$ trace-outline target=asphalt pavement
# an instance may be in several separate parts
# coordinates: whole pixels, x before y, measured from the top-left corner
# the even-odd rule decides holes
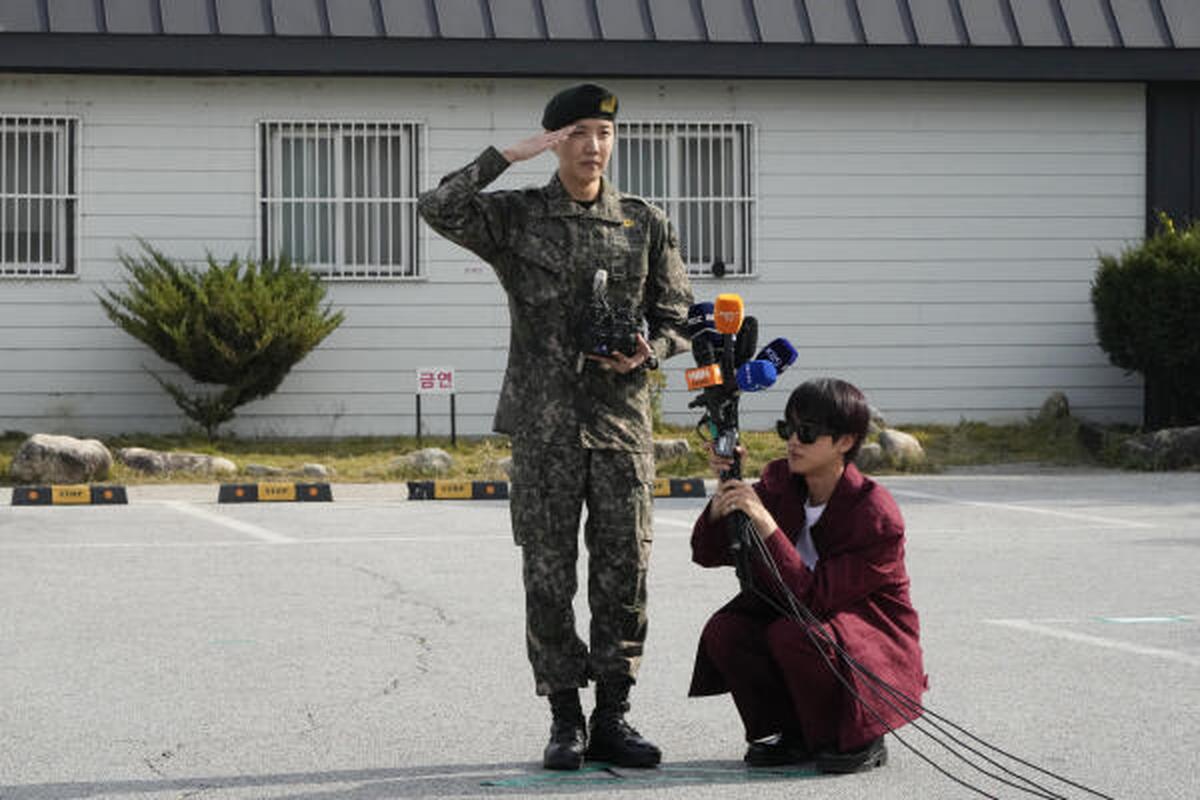
[[[288,798],[294,800],[413,798],[934,798],[1035,796],[989,779],[907,726],[890,742],[890,765],[865,775],[825,778],[805,766],[765,771],[744,768],[741,728],[729,697],[686,698],[698,632],[711,612],[736,590],[732,573],[691,565],[687,538],[703,499],[659,499],[650,583],[650,634],[630,720],[665,750],[660,769],[639,771],[593,766],[579,773],[546,773],[539,766],[549,722],[547,703],[535,696],[525,656],[519,553],[512,543],[505,501],[406,501],[399,485],[333,485],[334,503],[216,504],[216,486],[130,487],[127,506],[13,507],[0,489],[0,800]],[[1031,471],[884,478],[908,520],[908,562],[931,685],[925,705],[984,740],[1114,798],[1195,800],[1200,794],[1195,766],[1200,722],[1200,474]],[[1040,777],[1063,798],[1096,796]],[[941,775],[925,756],[983,794]],[[586,608],[579,598],[579,628],[586,632]]]

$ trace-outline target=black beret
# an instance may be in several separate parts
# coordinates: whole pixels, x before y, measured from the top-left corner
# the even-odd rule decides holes
[[[615,120],[618,104],[616,96],[603,87],[593,84],[581,84],[564,90],[555,95],[547,104],[542,119],[543,129],[554,131],[564,127],[581,119],[592,118]]]

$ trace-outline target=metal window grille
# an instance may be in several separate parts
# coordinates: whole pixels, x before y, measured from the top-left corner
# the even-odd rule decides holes
[[[331,278],[378,279],[414,277],[419,275],[421,250],[416,205],[423,166],[423,129],[418,123],[368,122],[270,121],[260,124],[260,238],[262,253],[268,257],[286,256]]]
[[[690,274],[752,274],[754,266],[757,204],[755,195],[756,169],[753,124],[736,122],[620,122],[609,172],[620,189],[642,196],[664,209],[678,231],[682,253]]]
[[[77,120],[72,118],[0,115],[0,276],[32,277],[74,275],[76,270],[77,154]]]

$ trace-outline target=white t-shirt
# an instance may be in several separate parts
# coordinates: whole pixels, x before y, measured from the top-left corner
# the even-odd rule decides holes
[[[814,569],[819,559],[811,534],[811,529],[819,521],[827,504],[813,506],[806,502],[804,507],[806,520],[804,527],[795,542],[796,549],[809,569]]]

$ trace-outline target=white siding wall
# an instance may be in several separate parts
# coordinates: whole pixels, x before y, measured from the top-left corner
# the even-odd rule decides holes
[[[672,83],[612,81],[625,118],[754,121],[759,129],[759,259],[754,279],[696,280],[697,299],[738,291],[760,321],[763,339],[785,335],[800,349],[800,360],[776,390],[744,400],[746,426],[765,427],[776,417],[789,389],[806,376],[839,375],[859,384],[892,422],[1020,419],[1055,389],[1066,391],[1076,411],[1096,419],[1134,421],[1140,418],[1141,384],[1110,366],[1095,343],[1088,293],[1098,251],[1113,252],[1140,236],[1144,201],[1144,103],[1142,86],[869,82]],[[96,433],[180,430],[184,419],[141,367],[166,368],[147,349],[108,323],[93,294],[121,279],[117,250],[134,251],[138,235],[174,256],[199,260],[208,249],[219,257],[256,251],[255,124],[262,118],[420,121],[428,125],[428,186],[491,143],[506,145],[533,130],[546,97],[565,82],[353,79],[226,79],[0,76],[0,113],[75,114],[81,119],[82,158],[79,278],[68,280],[0,280],[0,429]],[[424,281],[331,283],[331,300],[348,315],[343,327],[295,369],[275,397],[244,407],[234,428],[244,435],[408,434],[414,431],[413,369],[445,363],[458,368],[460,433],[488,432],[507,347],[507,307],[491,271],[468,253],[430,234]],[[682,374],[690,358],[668,361],[668,419],[690,425]],[[495,188],[544,182],[554,168],[551,155],[514,168]],[[448,432],[447,400],[433,397],[424,406],[429,431]]]

